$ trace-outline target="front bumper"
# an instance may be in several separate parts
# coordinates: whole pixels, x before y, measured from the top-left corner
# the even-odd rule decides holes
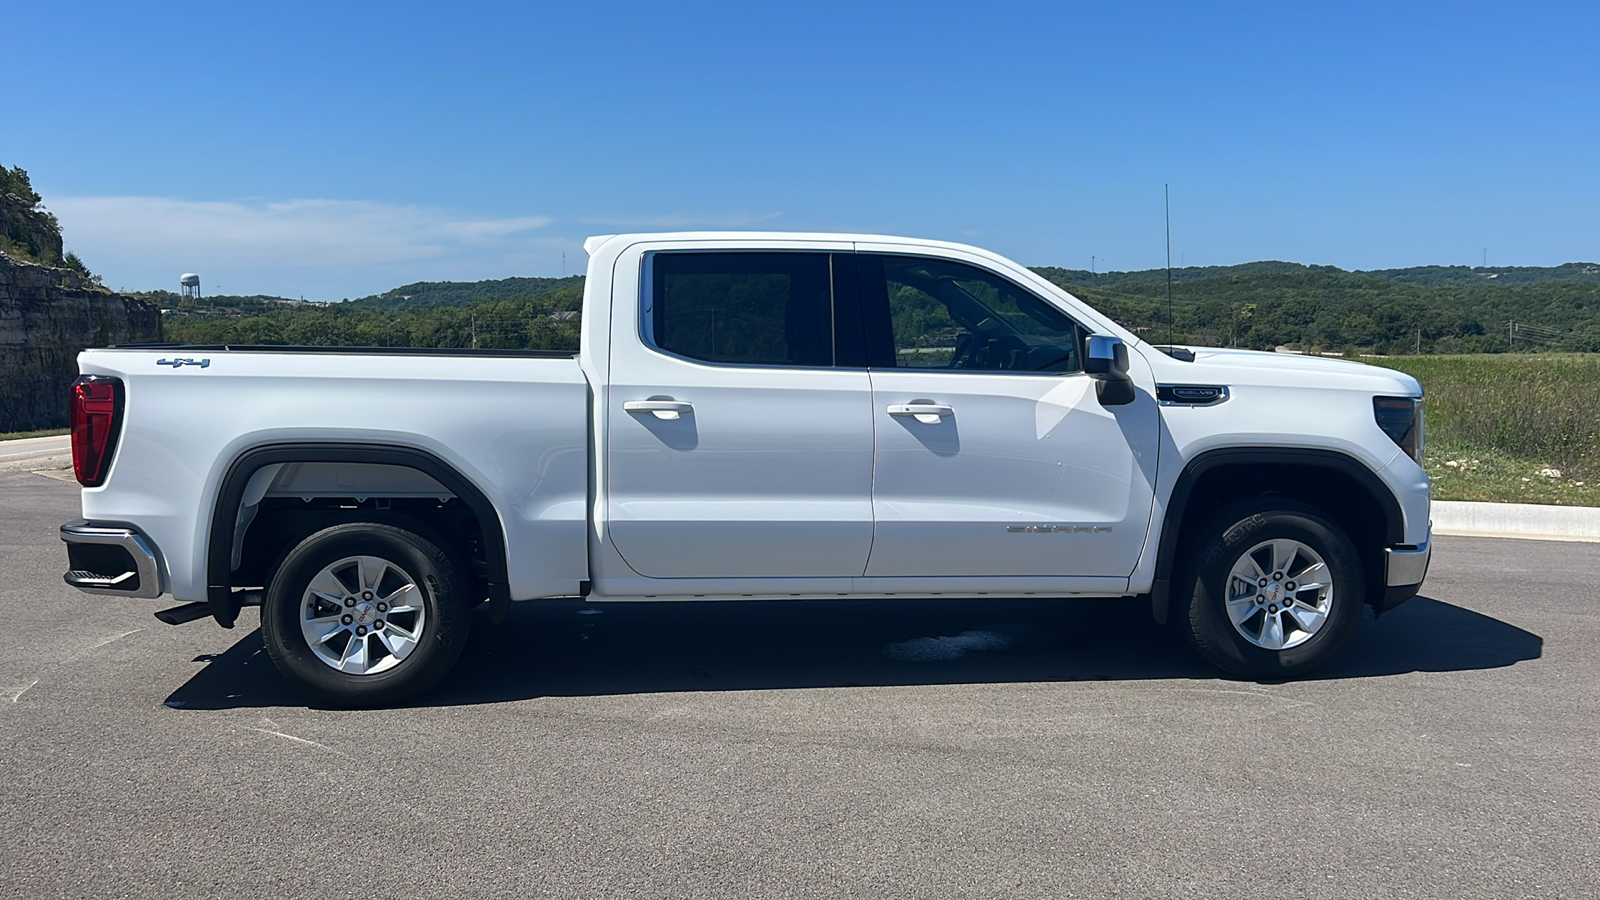
[[[1385,550],[1385,588],[1383,597],[1376,605],[1378,614],[1391,610],[1417,594],[1426,575],[1431,558],[1431,525],[1427,538],[1419,545],[1390,547]]]
[[[60,527],[60,534],[68,549],[69,570],[64,576],[64,582],[90,594],[150,599],[162,594],[158,561],[154,545],[135,528],[121,525],[100,525],[77,519]]]

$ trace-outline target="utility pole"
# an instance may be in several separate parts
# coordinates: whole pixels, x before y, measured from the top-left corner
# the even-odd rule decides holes
[[[1420,351],[1422,331],[1420,327],[1419,327],[1417,332],[1417,336],[1415,353],[1420,355]]]
[[[1515,321],[1508,321],[1508,341],[1512,350],[1515,349]]]
[[[472,349],[477,349],[476,326],[476,319],[475,314],[470,314],[471,338],[471,343]]]

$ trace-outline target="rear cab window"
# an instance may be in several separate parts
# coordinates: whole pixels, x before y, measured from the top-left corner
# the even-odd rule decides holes
[[[669,354],[712,364],[799,367],[831,367],[836,365],[833,254],[825,252],[653,252],[645,258],[646,303],[642,311],[645,343]]]

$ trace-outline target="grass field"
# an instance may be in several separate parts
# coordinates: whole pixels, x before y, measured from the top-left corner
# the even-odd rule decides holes
[[[1395,357],[1367,361],[1409,373],[1423,382],[1426,398],[1426,467],[1433,482],[1435,500],[1471,500],[1600,506],[1600,354],[1504,354],[1467,356]]]
[[[34,431],[16,432],[6,432],[0,433],[0,441],[63,435],[69,434],[69,429],[47,429]]]

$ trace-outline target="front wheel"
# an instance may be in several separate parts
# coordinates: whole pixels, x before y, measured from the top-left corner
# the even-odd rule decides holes
[[[447,673],[462,651],[469,623],[466,581],[449,556],[430,541],[404,529],[378,523],[350,523],[318,531],[291,550],[278,569],[263,601],[262,620],[264,644],[275,665],[290,681],[325,700],[342,706],[370,706],[396,700],[429,688]]]
[[[1344,647],[1358,626],[1365,598],[1363,573],[1358,553],[1346,534],[1312,508],[1286,500],[1267,500],[1230,507],[1204,526],[1175,586],[1186,603],[1186,638],[1204,658],[1233,675],[1256,678],[1283,678],[1301,675],[1329,661]]]

